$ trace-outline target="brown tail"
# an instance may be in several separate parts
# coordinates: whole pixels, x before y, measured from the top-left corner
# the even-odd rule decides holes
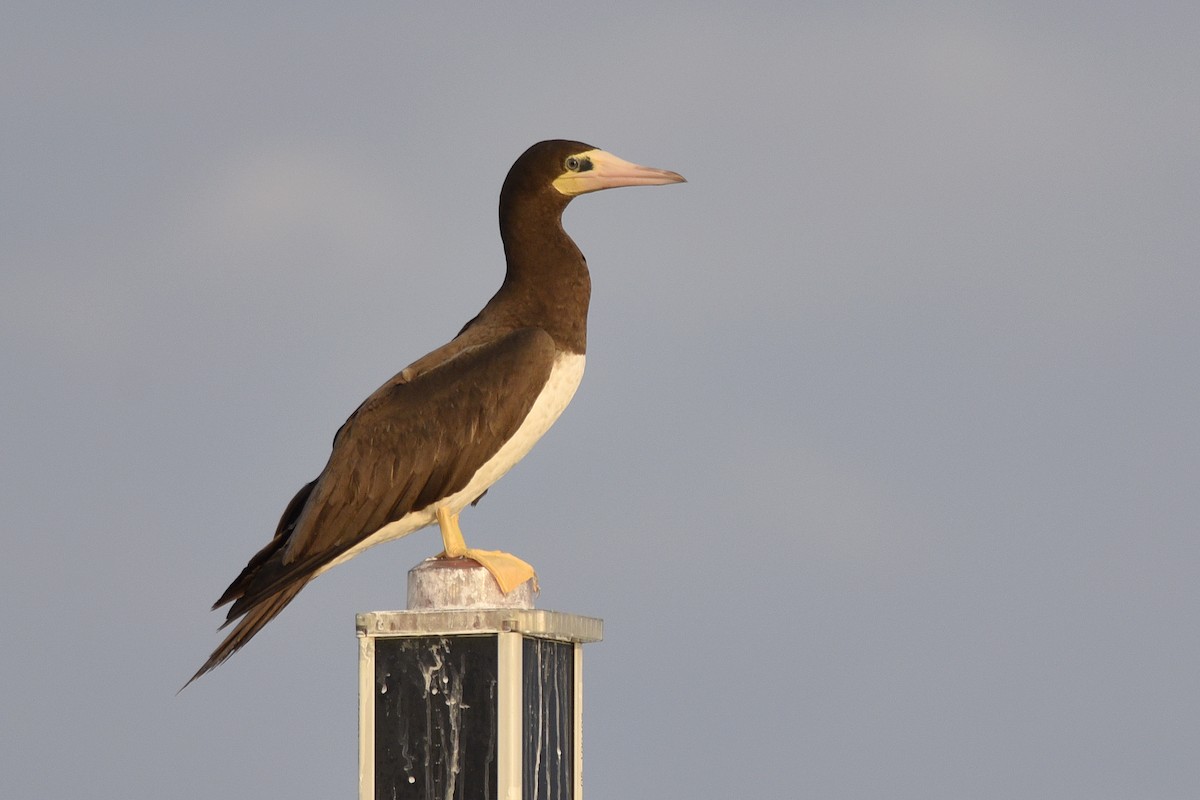
[[[307,583],[307,580],[300,580],[263,599],[253,607],[248,609],[234,628],[201,667],[180,690],[181,691],[198,678],[221,664],[243,646],[260,630],[283,610]]]

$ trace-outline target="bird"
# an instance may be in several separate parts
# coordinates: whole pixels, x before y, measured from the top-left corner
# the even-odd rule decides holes
[[[532,566],[512,554],[467,548],[458,517],[531,450],[564,410],[578,388],[584,371],[591,278],[584,256],[562,227],[562,213],[575,196],[608,188],[686,182],[679,173],[634,164],[596,147],[572,140],[546,140],[529,147],[510,167],[499,194],[499,225],[507,269],[499,290],[453,339],[405,367],[362,402],[335,434],[329,459],[319,476],[299,489],[284,510],[272,539],[253,556],[212,607],[229,606],[223,628],[235,626],[185,686],[226,661],[284,609],[313,578],[369,548],[437,523],[443,538],[443,558],[471,558],[490,571],[504,594],[536,576]]]

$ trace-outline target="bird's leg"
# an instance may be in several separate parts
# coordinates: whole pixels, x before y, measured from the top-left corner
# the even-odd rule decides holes
[[[438,557],[445,558],[462,558],[468,551],[459,525],[458,514],[453,514],[443,507],[439,507],[436,511],[436,516],[443,540],[444,550]]]
[[[531,565],[511,554],[500,551],[486,551],[467,547],[458,522],[458,514],[452,513],[446,508],[437,508],[436,515],[443,539],[444,551],[437,557],[444,558],[467,558],[475,561],[490,572],[504,595],[508,593],[529,580],[534,580],[534,590],[538,589],[535,571]]]

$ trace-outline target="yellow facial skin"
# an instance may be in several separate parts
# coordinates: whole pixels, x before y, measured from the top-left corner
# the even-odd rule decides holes
[[[573,196],[599,190],[624,186],[657,185],[685,182],[684,178],[675,172],[633,164],[603,150],[593,149],[568,156],[563,165],[564,172],[553,182],[553,187],[563,195]]]

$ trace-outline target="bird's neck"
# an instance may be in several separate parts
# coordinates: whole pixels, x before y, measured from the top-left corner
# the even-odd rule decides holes
[[[582,354],[586,347],[586,321],[591,289],[589,272],[582,253],[562,228],[560,208],[557,213],[518,215],[500,221],[507,264],[506,278],[496,298],[503,297],[513,316],[510,324],[521,327],[534,326],[546,329],[561,349]]]

